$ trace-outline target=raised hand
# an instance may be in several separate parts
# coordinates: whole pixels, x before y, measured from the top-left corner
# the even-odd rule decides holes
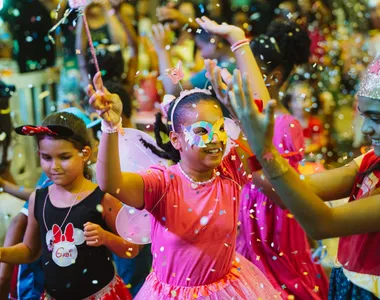
[[[222,37],[226,39],[232,44],[238,41],[245,39],[245,35],[244,31],[240,28],[226,23],[219,24],[215,21],[211,20],[205,16],[196,19],[196,21],[201,28],[212,34],[214,34]]]
[[[253,100],[253,95],[248,77],[245,75],[241,77],[240,71],[236,70],[234,72],[232,85],[233,89],[229,91],[229,95],[231,103],[237,117],[240,122],[240,126],[243,130],[248,140],[250,146],[256,156],[261,157],[272,152],[274,148],[272,143],[274,130],[274,112],[276,101],[269,101],[264,114],[261,114],[258,109]]]
[[[166,46],[171,44],[170,37],[171,30],[170,30],[169,26],[165,26],[159,23],[160,24],[152,25],[152,41],[154,45],[154,47],[157,52],[162,51],[166,51]]]
[[[96,110],[100,117],[106,121],[112,127],[116,126],[120,122],[120,118],[122,113],[122,102],[117,94],[112,94],[104,87],[102,82],[101,73],[99,72],[94,76],[93,85],[88,85],[87,89],[87,93],[90,99],[89,102],[92,107]]]
[[[217,97],[226,107],[234,118],[236,119],[236,115],[231,105],[228,92],[232,89],[232,75],[226,69],[222,69],[215,64],[217,63],[213,60],[206,59],[205,64],[207,72],[206,75],[210,81],[212,85]]]

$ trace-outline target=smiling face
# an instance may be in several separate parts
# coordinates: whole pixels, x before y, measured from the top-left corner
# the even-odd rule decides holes
[[[62,139],[57,139],[46,137],[39,141],[39,151],[41,166],[46,175],[56,184],[62,186],[67,186],[79,178],[83,177],[84,167],[88,160],[92,150],[87,145],[84,149],[87,151],[83,152],[77,149],[72,142]]]
[[[191,128],[193,132],[194,137],[199,136],[201,140],[208,142],[200,147],[194,145],[190,146],[188,142],[190,136],[183,131],[179,132],[172,132],[170,135],[173,146],[181,152],[181,162],[194,170],[201,172],[205,172],[211,169],[211,170],[219,166],[222,160],[225,148],[225,144],[223,140],[224,126],[220,120],[224,117],[221,108],[212,101],[200,101],[195,106],[187,109],[181,125],[186,128]],[[214,125],[216,124],[218,128],[214,128],[217,133],[212,136],[212,138],[204,138],[208,133],[205,129],[200,126],[194,126],[197,128],[192,128],[192,124],[196,124],[201,121]]]
[[[363,134],[367,135],[371,138],[375,153],[378,156],[380,156],[380,100],[366,97],[358,96],[358,108],[364,120],[361,130]]]

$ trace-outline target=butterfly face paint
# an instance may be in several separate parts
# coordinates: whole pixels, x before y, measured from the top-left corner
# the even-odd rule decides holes
[[[213,124],[205,121],[200,121],[193,124],[189,126],[182,126],[183,133],[185,134],[185,140],[190,146],[194,145],[198,147],[203,148],[207,147],[207,144],[213,140],[213,136],[216,134],[221,142],[226,145],[227,139],[227,134],[224,128],[224,118],[221,118]]]

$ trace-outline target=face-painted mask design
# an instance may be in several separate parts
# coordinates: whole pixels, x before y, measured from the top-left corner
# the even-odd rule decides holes
[[[226,145],[227,139],[227,134],[224,128],[224,118],[221,118],[213,124],[205,121],[200,121],[193,124],[189,126],[182,126],[183,133],[185,134],[185,140],[190,146],[194,145],[198,147],[203,148],[207,147],[207,144],[213,140],[213,136],[216,134],[221,142]]]

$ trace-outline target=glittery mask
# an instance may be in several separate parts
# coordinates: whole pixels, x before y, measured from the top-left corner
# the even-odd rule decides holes
[[[216,134],[221,142],[226,145],[227,138],[227,134],[224,128],[224,118],[221,118],[213,124],[205,121],[200,121],[193,124],[189,126],[182,126],[183,133],[185,134],[185,140],[190,146],[194,145],[198,147],[203,148],[208,147],[205,145],[209,143],[213,140],[213,136]]]
[[[359,90],[357,94],[358,96],[362,96],[374,99],[380,99],[380,87],[379,82],[380,78],[379,73],[380,75],[380,56],[377,56],[376,58],[368,67],[364,77],[361,82]]]

